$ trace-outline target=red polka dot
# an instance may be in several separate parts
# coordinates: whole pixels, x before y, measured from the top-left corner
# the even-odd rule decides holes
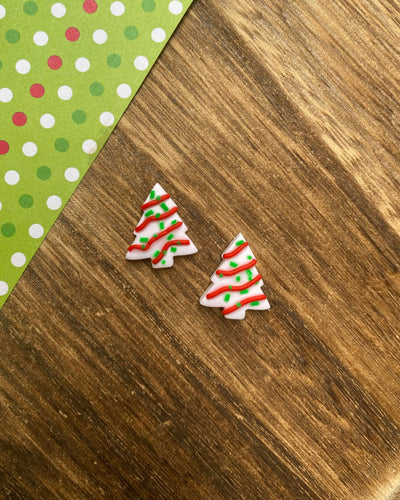
[[[62,60],[59,56],[55,55],[49,57],[48,62],[47,62],[50,69],[57,70],[62,66]]]
[[[9,149],[9,145],[6,141],[2,140],[0,140],[0,155],[4,155],[8,153]]]
[[[36,83],[31,86],[30,91],[32,97],[36,98],[40,98],[44,95],[45,91],[44,86],[38,83]]]
[[[85,11],[86,12],[90,14],[96,12],[98,5],[97,7],[97,2],[94,0],[85,0],[83,4],[83,8]]]
[[[13,123],[17,126],[22,126],[26,124],[27,120],[25,113],[21,112],[16,112],[12,117],[12,119]]]
[[[71,27],[66,30],[65,35],[67,39],[68,40],[72,42],[76,41],[79,39],[80,35],[80,33],[78,29],[74,27]]]

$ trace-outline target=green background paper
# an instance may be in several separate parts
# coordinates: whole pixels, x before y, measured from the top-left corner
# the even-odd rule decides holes
[[[100,150],[190,4],[192,0],[124,0],[120,2],[109,0],[64,0],[60,2],[38,0],[34,1],[0,0],[0,303],[1,307],[52,225]],[[44,93],[40,98],[38,92],[38,83],[44,88]]]

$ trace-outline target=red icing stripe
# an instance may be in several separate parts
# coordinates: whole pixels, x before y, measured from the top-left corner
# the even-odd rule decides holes
[[[257,261],[255,258],[248,263],[238,267],[231,270],[218,270],[217,269],[216,274],[221,274],[224,276],[232,276],[239,273],[240,272],[249,269],[254,266],[256,265]]]
[[[248,242],[245,242],[243,243],[232,251],[228,253],[223,254],[222,258],[223,257],[225,259],[229,259],[235,256],[239,253],[240,253],[242,249],[248,246]]]
[[[235,311],[241,307],[251,302],[254,302],[266,299],[268,298],[263,294],[262,295],[252,296],[254,297],[249,297],[241,301],[240,302],[240,307],[236,304],[233,306],[222,311],[222,314],[225,315],[229,314]]]
[[[166,243],[161,250],[159,255],[155,258],[152,261],[152,263],[156,264],[161,260],[164,258],[164,251],[166,252],[169,247],[172,246],[180,244],[181,245],[190,245],[190,241],[188,240],[171,240]]]
[[[155,199],[155,200],[150,201],[142,205],[141,208],[143,211],[150,207],[151,207],[160,203],[170,198],[170,196],[169,194],[165,194],[160,197],[160,200]]]
[[[213,292],[208,293],[206,296],[207,299],[211,299],[217,296],[222,293],[232,291],[241,291],[247,289],[258,281],[262,279],[261,275],[259,273],[257,276],[250,281],[242,285],[228,287],[230,286],[224,286],[219,288]]]
[[[139,232],[145,228],[150,222],[162,220],[167,218],[178,211],[178,207],[175,207],[170,210],[169,211],[162,214],[158,217],[152,215],[146,218],[143,222],[143,223],[136,227],[135,232]]]
[[[184,222],[179,222],[174,225],[169,226],[168,228],[160,232],[157,236],[158,237],[152,237],[146,244],[143,249],[143,245],[136,244],[132,245],[128,248],[128,252],[130,252],[134,249],[136,249],[144,251],[148,250],[155,241],[169,233],[177,228],[179,228],[183,223]]]

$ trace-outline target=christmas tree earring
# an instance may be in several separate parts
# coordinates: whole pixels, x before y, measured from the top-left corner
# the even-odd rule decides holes
[[[212,283],[200,299],[201,304],[208,307],[216,307],[223,308],[222,314],[227,318],[239,320],[244,319],[247,309],[258,310],[266,310],[271,308],[266,296],[262,291],[263,281],[255,266],[257,262],[247,242],[240,232],[230,244],[222,255],[223,260],[220,265],[211,278]]]
[[[193,243],[186,235],[187,227],[177,213],[178,209],[168,193],[157,182],[151,191],[145,202],[141,207],[143,214],[134,232],[135,239],[133,243],[128,249],[126,256],[126,260],[134,260],[151,259],[153,268],[165,268],[172,267],[174,257],[178,256],[194,254],[198,251],[196,247]]]

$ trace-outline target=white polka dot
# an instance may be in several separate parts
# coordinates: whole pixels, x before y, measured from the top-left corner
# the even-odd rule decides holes
[[[48,42],[48,35],[43,31],[39,31],[34,34],[33,39],[34,43],[38,46],[45,46]]]
[[[8,286],[6,282],[4,281],[0,281],[0,296],[1,296],[5,295],[8,291]]]
[[[72,97],[73,93],[72,88],[66,85],[60,86],[57,92],[59,98],[65,101],[65,100],[69,100]]]
[[[55,124],[55,120],[54,116],[48,113],[44,114],[40,117],[40,122],[41,126],[47,129],[52,128]]]
[[[13,97],[13,92],[8,88],[1,88],[0,91],[0,102],[7,103],[11,101]]]
[[[23,145],[22,150],[23,154],[28,157],[32,157],[35,156],[38,150],[37,146],[35,143],[31,142],[28,142]]]
[[[88,71],[90,67],[90,63],[88,59],[84,57],[81,57],[76,60],[75,65],[76,69],[80,72],[86,72]]]
[[[0,296],[3,296],[7,294],[9,289],[8,284],[6,282],[2,281],[0,281]]]
[[[182,10],[183,10],[183,6],[181,2],[182,1],[175,0],[173,1],[171,1],[169,5],[169,10],[171,14],[177,15],[181,14]]]
[[[38,224],[34,224],[29,227],[29,235],[33,238],[39,238],[43,236],[44,232],[42,225]]]
[[[141,71],[142,71],[146,70],[149,64],[147,58],[144,56],[139,56],[135,58],[134,63],[135,68]]]
[[[131,95],[132,91],[131,87],[127,84],[123,83],[124,84],[120,84],[117,89],[117,95],[122,98],[129,98]]]
[[[64,175],[66,180],[70,182],[74,182],[78,180],[80,175],[79,171],[77,168],[73,167],[70,167],[66,169]]]
[[[154,42],[160,43],[164,41],[166,36],[166,35],[165,31],[161,28],[156,28],[152,30],[151,37]]]
[[[88,139],[83,142],[82,147],[83,151],[88,154],[92,154],[96,152],[97,148],[97,144],[94,140],[90,139]]]
[[[66,13],[66,9],[64,5],[62,3],[58,2],[54,4],[53,4],[51,8],[51,12],[54,17],[59,18],[63,17]]]
[[[22,59],[18,61],[17,62],[15,66],[16,71],[20,74],[26,74],[30,72],[31,66],[29,62],[29,61]]]
[[[93,39],[95,43],[100,44],[104,44],[107,40],[108,37],[107,32],[102,29],[97,29],[99,30],[94,31],[93,35]]]
[[[100,123],[104,126],[111,126],[114,122],[115,119],[113,114],[110,112],[103,112],[100,116],[99,121],[100,119]]]
[[[119,1],[116,1],[112,3],[110,9],[112,14],[116,16],[120,16],[124,14],[125,10],[125,7],[123,3]]]
[[[0,5],[0,19],[4,18],[6,14],[6,10],[4,6],[2,5]]]
[[[51,210],[57,210],[61,207],[62,203],[62,201],[60,197],[56,195],[51,195],[47,200],[47,207]]]
[[[4,178],[5,182],[10,185],[14,185],[18,183],[20,179],[19,173],[17,171],[13,170],[10,170],[5,173]]]
[[[11,257],[11,262],[13,266],[18,267],[23,267],[26,262],[26,258],[24,254],[20,252],[15,252]]]

